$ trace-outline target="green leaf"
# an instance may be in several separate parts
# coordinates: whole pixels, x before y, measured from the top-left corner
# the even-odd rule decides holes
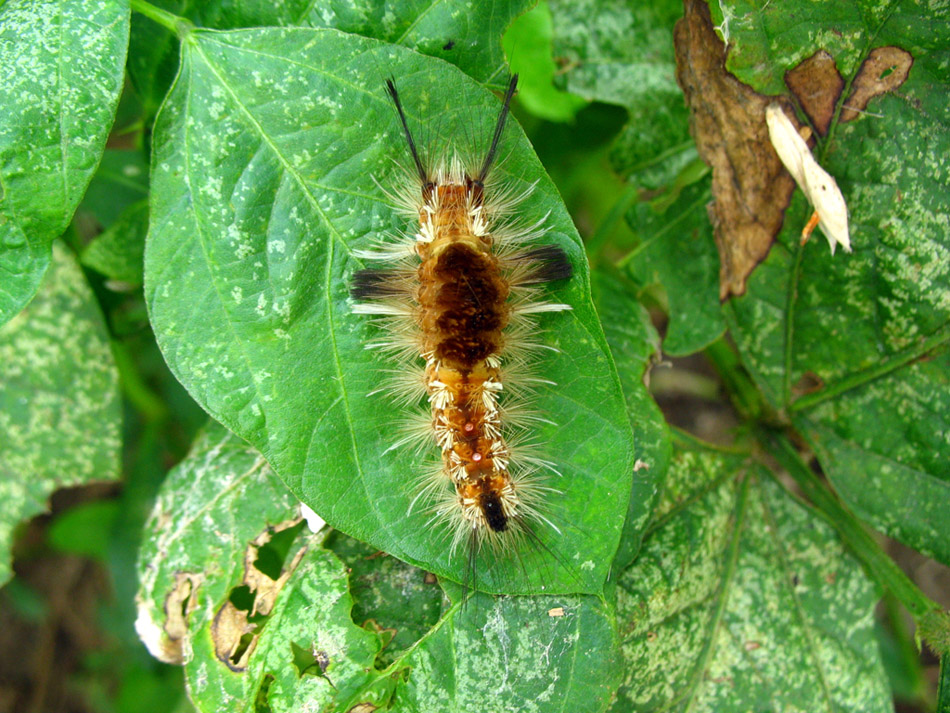
[[[461,609],[454,609],[429,636],[402,661],[412,669],[406,685],[397,688],[394,703],[399,710],[503,713],[509,711],[574,711],[595,713],[604,709],[620,681],[621,662],[611,618],[601,601],[592,596],[532,597],[496,597],[478,594]]]
[[[261,450],[292,490],[334,527],[407,561],[462,583],[470,575],[464,556],[451,557],[444,528],[431,526],[429,513],[408,511],[424,468],[405,448],[390,451],[404,419],[380,397],[370,397],[388,363],[364,347],[380,330],[351,311],[347,282],[362,265],[351,251],[369,246],[378,235],[408,229],[372,177],[389,186],[402,173],[392,162],[407,160],[402,132],[383,93],[374,89],[377,65],[385,59],[397,74],[409,119],[419,137],[438,148],[456,128],[463,136],[490,137],[499,101],[449,65],[404,49],[333,31],[261,29],[228,33],[197,31],[187,37],[180,76],[155,124],[150,230],[146,252],[145,291],[156,336],[169,365],[193,396],[216,418]],[[558,385],[539,394],[535,408],[557,424],[539,423],[535,435],[564,476],[553,476],[549,518],[562,532],[539,525],[535,545],[513,557],[495,558],[486,549],[478,556],[475,586],[496,592],[599,591],[620,538],[633,464],[632,438],[615,372],[589,294],[587,267],[574,226],[520,129],[512,123],[500,152],[507,157],[497,174],[516,189],[538,184],[518,212],[526,225],[546,219],[545,241],[562,246],[574,263],[575,277],[554,289],[553,299],[573,305],[573,312],[547,316],[545,342],[564,351],[544,355],[535,369]]]
[[[66,229],[100,159],[113,119],[123,81],[129,17],[128,0],[73,0],[47,1],[9,0],[0,6],[0,64],[5,70],[0,85],[0,325],[8,321],[33,297],[49,264],[52,241]]]
[[[143,278],[143,265],[146,234],[148,230],[148,201],[141,201],[128,207],[107,230],[95,238],[83,251],[81,258],[83,264],[112,279],[134,285],[142,284]]]
[[[898,4],[853,2],[804,5],[787,0],[763,6],[742,0],[710,4],[712,19],[724,41],[731,45],[726,66],[737,78],[764,94],[783,94],[786,90],[784,73],[823,48],[834,58],[839,72],[846,77],[855,75],[871,47],[895,43],[914,54],[916,63],[922,60],[929,74],[935,78],[945,77],[947,71],[941,55],[945,56],[948,36],[948,9],[917,0],[906,0]],[[946,112],[947,107],[941,99],[936,97],[935,107]]]
[[[95,500],[80,504],[57,516],[47,531],[47,538],[52,547],[61,551],[78,554],[105,561],[109,545],[119,514],[120,503],[115,500]]]
[[[552,44],[553,24],[550,10],[545,2],[539,2],[537,6],[514,21],[504,37],[503,46],[511,62],[511,72],[519,74],[518,99],[520,106],[535,116],[553,122],[566,122],[574,119],[577,112],[588,103],[583,98],[555,89],[554,80],[558,68],[552,56]]]
[[[913,64],[906,80],[895,92],[872,98],[865,113],[850,121],[835,124],[816,149],[824,167],[837,179],[849,207],[853,253],[831,256],[820,234],[800,249],[797,237],[810,211],[797,193],[786,216],[785,227],[765,262],[752,274],[747,295],[732,302],[728,317],[743,359],[774,408],[790,410],[838,493],[860,517],[905,543],[950,564],[950,486],[948,428],[950,421],[946,350],[950,335],[950,239],[946,225],[950,207],[950,77],[946,65],[946,48],[950,38],[950,15],[945,9],[922,25],[921,17],[934,14],[908,3],[881,17],[859,15],[856,6],[816,6],[815,15],[790,19],[780,3],[745,17],[742,6],[728,7],[737,62],[757,89],[768,91],[792,63],[825,45],[849,85],[862,60],[876,47],[899,46],[912,53]],[[769,55],[771,70],[751,69],[752,58]],[[792,52],[790,40],[808,36],[809,42]]]
[[[352,0],[328,0],[318,3],[308,0],[291,0],[287,2],[216,0],[158,0],[155,4],[204,28],[225,29],[271,26],[290,26],[338,30],[401,45],[454,64],[481,83],[500,89],[505,86],[508,75],[500,38],[516,17],[530,8],[534,0],[484,0],[475,4],[461,0],[404,0],[394,3],[359,3]],[[156,110],[172,81],[178,56],[178,43],[171,33],[153,22],[136,15],[132,24],[132,49],[129,69],[134,82],[152,112]],[[387,59],[380,58],[373,81],[380,86],[393,71]]]
[[[627,108],[629,119],[611,154],[611,162],[617,172],[651,189],[671,182],[683,165],[696,155],[688,131],[688,113],[676,80],[672,36],[673,25],[683,14],[682,3],[677,0],[637,4],[598,0],[567,1],[554,0],[549,3],[555,20],[553,50],[560,63],[566,89],[590,100],[617,104]]]
[[[377,668],[390,666],[408,651],[440,622],[445,598],[435,576],[424,574],[418,569],[339,532],[332,532],[323,543],[338,556],[346,566],[350,579],[350,590],[354,601],[351,616],[353,621],[367,629],[379,631],[385,639],[385,645],[376,658]]]
[[[323,535],[295,534],[297,503],[259,454],[213,422],[187,459],[168,475],[148,524],[140,556],[139,631],[152,651],[167,661],[184,662],[191,698],[200,711],[261,709],[288,711],[307,706],[343,712],[362,702],[384,707],[390,699],[397,710],[557,710],[602,711],[619,679],[619,656],[611,620],[600,600],[589,596],[492,597],[479,594],[464,605],[446,601],[425,572],[373,553],[365,546],[334,532],[324,541],[347,562],[347,569],[321,542]],[[254,612],[247,621],[250,653],[236,663],[215,647],[227,630],[222,621],[238,606]],[[278,581],[261,578],[261,551],[284,533],[291,533]],[[485,670],[493,671],[494,686],[485,686]],[[395,651],[381,652],[384,639]],[[250,580],[257,585],[253,591],[242,584]]]
[[[717,339],[725,329],[718,296],[718,256],[705,205],[710,201],[708,179],[687,187],[670,205],[636,204],[628,215],[628,221],[638,232],[642,242],[618,263],[624,271],[641,289],[660,282],[665,288],[670,319],[663,348],[667,354],[678,356],[694,353]]]
[[[102,317],[92,293],[72,255],[65,248],[54,246],[52,264],[37,295],[29,306],[0,329],[0,428],[5,443],[0,450],[0,585],[10,577],[9,556],[14,527],[20,522],[45,510],[48,496],[57,488],[119,477],[121,415],[117,374]]]
[[[592,273],[592,285],[595,304],[618,369],[634,434],[636,457],[632,490],[620,546],[614,562],[614,571],[621,572],[635,557],[671,459],[670,432],[661,412],[644,383],[644,377],[652,361],[659,353],[659,337],[651,323],[646,309],[635,300],[631,287],[616,276],[603,271]]]
[[[296,24],[317,28],[330,28],[381,40],[413,49],[417,52],[449,62],[480,83],[502,89],[507,83],[508,73],[501,41],[504,32],[516,17],[529,9],[536,0],[491,0],[475,3],[458,0],[435,2],[431,0],[402,0],[391,5],[355,3],[351,0],[333,0],[328,7],[320,6],[311,7],[306,16]],[[384,77],[395,69],[384,60],[380,60],[377,72]]]
[[[825,401],[794,420],[795,424],[807,437],[838,491],[858,515],[892,536],[944,562],[950,562],[950,524],[946,521],[950,500],[950,481],[946,466],[950,452],[945,435],[950,427],[950,358],[944,346],[942,354],[906,366],[897,371],[860,386],[836,399]]]
[[[873,628],[873,610],[878,595],[859,564],[845,550],[832,529],[795,502],[761,467],[735,456],[692,447],[676,453],[654,522],[636,562],[619,578],[618,609],[626,676],[610,711],[686,710],[715,711],[781,710],[890,711],[892,706]]]
[[[724,332],[718,297],[718,258],[704,204],[709,201],[707,182],[683,191],[698,180],[695,175],[696,151],[688,131],[688,114],[681,91],[676,82],[672,35],[675,22],[682,14],[682,2],[672,0],[633,7],[606,0],[585,0],[581,3],[558,0],[550,4],[555,20],[554,53],[562,59],[568,90],[590,99],[619,104],[628,109],[629,121],[610,152],[612,168],[641,190],[641,201],[625,214],[627,222],[641,243],[619,261],[629,277],[643,289],[659,282],[666,290],[670,322],[662,350],[676,356],[697,352]],[[665,200],[654,200],[658,191],[666,193]]]
[[[669,98],[678,98],[682,105],[682,95],[675,81],[675,66],[671,38],[672,25],[682,14],[682,4],[671,0],[646,4],[630,5],[602,0],[583,0],[572,2],[564,0],[547,0],[554,20],[554,54],[565,66],[567,88],[573,93],[591,100],[614,103],[627,107],[642,105],[645,100],[662,104]]]

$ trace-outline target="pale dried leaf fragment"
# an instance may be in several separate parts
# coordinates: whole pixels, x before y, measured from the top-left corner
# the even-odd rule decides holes
[[[197,593],[204,579],[204,575],[181,572],[175,574],[175,584],[166,596],[164,604],[164,616],[161,622],[156,621],[149,603],[141,597],[137,597],[137,617],[135,623],[136,632],[151,654],[156,658],[166,663],[178,665],[185,663],[191,656],[190,635],[188,627],[188,616],[197,606]]]
[[[271,614],[279,594],[299,564],[307,550],[305,545],[300,547],[290,562],[284,565],[276,581],[256,567],[259,550],[271,540],[274,534],[295,526],[301,521],[298,517],[280,523],[267,529],[249,543],[245,552],[243,584],[253,597],[253,603],[250,610],[238,609],[229,598],[216,614],[211,627],[211,634],[217,658],[235,672],[243,672],[258,642],[260,634],[260,624],[253,621]]]
[[[845,103],[841,116],[841,122],[853,120],[865,111],[871,98],[896,90],[907,78],[914,61],[912,55],[904,49],[894,46],[886,46],[873,49],[862,65],[851,87],[851,94]]]
[[[772,103],[766,109],[766,119],[770,140],[781,161],[803,192],[818,216],[818,223],[829,242],[833,254],[840,243],[847,252],[851,252],[846,202],[835,180],[817,163],[808,146],[791,120],[777,103]],[[808,236],[803,231],[803,238]]]

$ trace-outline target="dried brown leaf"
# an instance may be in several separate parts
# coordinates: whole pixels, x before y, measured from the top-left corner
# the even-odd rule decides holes
[[[826,50],[820,50],[786,73],[785,83],[797,98],[802,108],[811,121],[816,130],[822,135],[826,134],[833,118],[836,106],[845,84],[837,68],[834,58]]]
[[[765,108],[774,99],[760,95],[731,75],[725,68],[726,47],[714,31],[707,5],[701,0],[684,0],[685,15],[676,25],[674,39],[677,61],[677,77],[691,111],[691,130],[701,156],[713,170],[712,187],[714,200],[709,209],[720,257],[720,298],[744,294],[748,276],[766,256],[780,228],[795,184],[771,146],[765,120]]]
[[[877,47],[871,51],[863,63],[852,85],[852,91],[841,114],[841,121],[850,121],[866,109],[869,101],[874,97],[898,88],[906,80],[913,62],[913,56],[904,49],[894,46]]]

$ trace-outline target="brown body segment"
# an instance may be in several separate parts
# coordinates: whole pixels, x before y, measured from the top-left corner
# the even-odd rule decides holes
[[[497,257],[493,254],[491,237],[481,232],[475,220],[481,209],[481,192],[467,175],[462,182],[437,185],[430,205],[420,212],[420,234],[433,237],[431,241],[417,243],[417,251],[422,261],[418,269],[418,323],[422,333],[422,348],[428,364],[426,379],[437,437],[443,450],[444,465],[454,482],[464,512],[497,532],[506,530],[508,518],[516,514],[516,502],[507,467],[508,449],[500,433],[500,420],[494,396],[502,387],[498,356],[503,344],[503,331],[508,324],[511,310],[508,300],[510,289]]]

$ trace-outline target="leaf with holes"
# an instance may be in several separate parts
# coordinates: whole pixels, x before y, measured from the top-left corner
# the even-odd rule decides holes
[[[465,605],[445,599],[433,576],[338,533],[307,534],[301,527],[296,501],[258,453],[218,425],[211,423],[186,460],[168,475],[147,526],[139,562],[138,631],[152,652],[164,661],[183,664],[192,701],[200,711],[266,709],[291,712],[306,705],[324,710],[347,711],[359,705],[383,707],[389,703],[400,710],[509,710],[513,709],[602,711],[619,679],[619,655],[611,620],[602,601],[593,596],[477,597]],[[490,661],[497,685],[484,686],[484,671]]]

